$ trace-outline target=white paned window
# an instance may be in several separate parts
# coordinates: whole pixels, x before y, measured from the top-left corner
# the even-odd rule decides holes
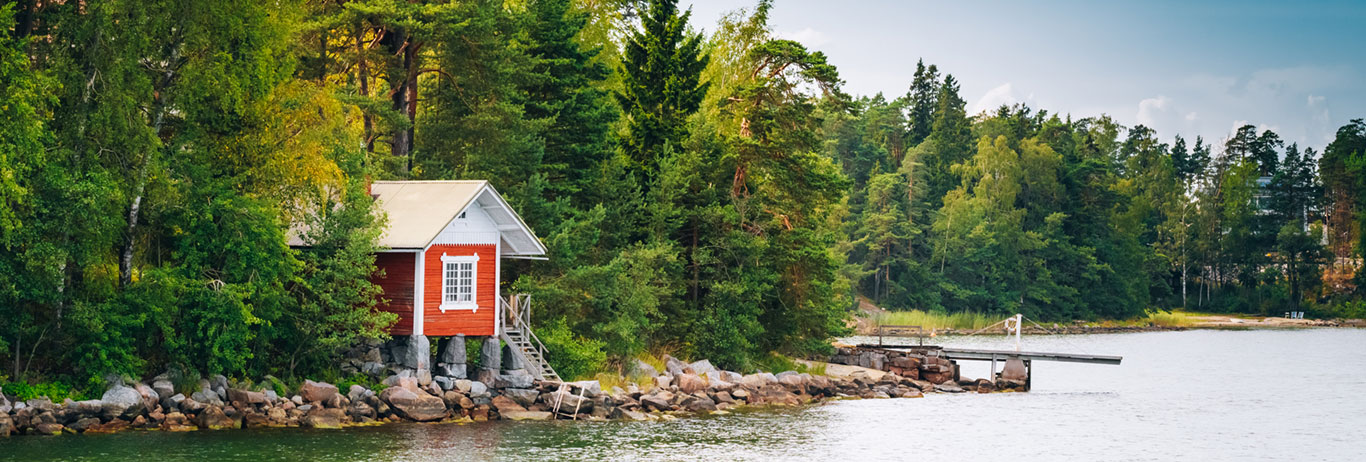
[[[476,289],[477,267],[479,259],[478,255],[464,256],[452,256],[443,254],[441,258],[443,270],[442,275],[442,302],[439,308],[443,311],[451,309],[462,309],[477,310],[477,293]]]

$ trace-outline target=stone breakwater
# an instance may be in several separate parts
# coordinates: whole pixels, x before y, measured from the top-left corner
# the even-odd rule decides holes
[[[201,380],[188,397],[164,377],[128,384],[116,380],[100,399],[55,403],[45,398],[19,401],[0,392],[0,437],[14,435],[56,435],[66,433],[106,433],[130,430],[187,431],[269,427],[335,428],[405,421],[432,422],[575,419],[584,420],[669,420],[681,415],[713,413],[748,406],[793,406],[834,398],[864,398],[921,397],[924,393],[964,391],[912,377],[857,371],[842,378],[794,372],[741,374],[717,369],[707,360],[688,363],[666,356],[666,371],[660,373],[644,363],[637,365],[637,377],[646,377],[645,383],[602,389],[597,381],[572,382],[567,386],[558,382],[536,381],[518,384],[455,380],[447,388],[424,374],[402,371],[385,379],[385,387],[376,391],[354,384],[344,391],[329,383],[305,381],[294,394],[284,397],[268,386],[230,383],[223,375]]]
[[[879,371],[906,379],[927,382],[938,391],[949,392],[975,391],[983,393],[1008,390],[1027,390],[1029,378],[1023,362],[1018,359],[1004,360],[1001,372],[992,378],[970,379],[961,379],[959,365],[951,360],[938,356],[935,347],[924,347],[907,351],[841,346],[830,359],[831,364],[849,365]]]

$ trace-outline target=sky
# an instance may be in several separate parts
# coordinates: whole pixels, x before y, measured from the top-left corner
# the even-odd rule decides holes
[[[798,40],[811,49],[824,51],[845,80],[845,91],[855,95],[904,95],[920,58],[957,78],[970,115],[1012,102],[1079,118],[1107,114],[1126,126],[1147,125],[1168,141],[1177,133],[1191,140],[1198,134],[1218,147],[1236,127],[1249,124],[1277,132],[1284,140],[1321,151],[1340,126],[1355,118],[1366,118],[1366,1],[1173,1],[1117,2],[1075,1],[970,1],[776,0],[769,23],[780,37]],[[755,0],[694,0],[692,25],[709,33],[728,10],[753,7]]]

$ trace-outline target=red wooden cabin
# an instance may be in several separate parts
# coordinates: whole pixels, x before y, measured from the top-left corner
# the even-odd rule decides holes
[[[456,181],[376,181],[371,186],[371,193],[377,200],[376,207],[387,215],[388,224],[378,243],[386,249],[377,255],[376,266],[384,272],[374,281],[383,288],[386,301],[380,309],[398,314],[400,319],[390,329],[394,336],[418,334],[430,336],[501,336],[504,305],[500,291],[501,261],[505,258],[531,258],[544,256],[547,250],[532,231],[489,183],[482,180]]]

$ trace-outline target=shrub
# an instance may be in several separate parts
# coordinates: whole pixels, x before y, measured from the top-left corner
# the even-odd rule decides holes
[[[86,399],[84,394],[79,390],[63,382],[44,382],[33,384],[21,381],[4,383],[0,386],[6,395],[12,395],[22,401],[46,396],[53,402],[61,402],[68,398],[77,401]]]
[[[538,336],[548,349],[548,360],[562,378],[569,380],[587,376],[604,369],[607,358],[604,348],[605,344],[601,341],[574,336],[564,319],[559,318],[538,330]]]

